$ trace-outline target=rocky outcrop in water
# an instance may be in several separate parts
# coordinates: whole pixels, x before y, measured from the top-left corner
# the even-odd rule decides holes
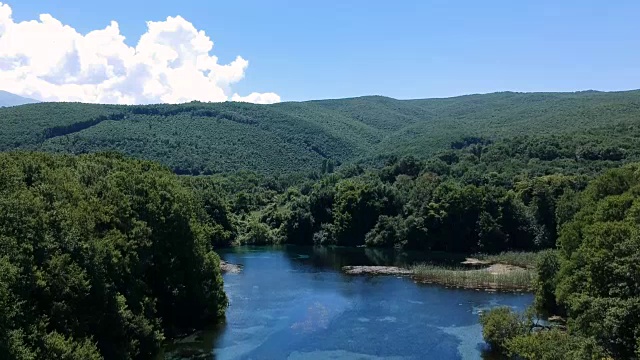
[[[223,272],[232,273],[236,274],[241,272],[242,271],[242,267],[241,265],[233,264],[221,260],[220,263],[220,267]]]
[[[412,275],[414,271],[404,268],[397,267],[391,266],[345,266],[341,268],[346,274],[355,275]]]

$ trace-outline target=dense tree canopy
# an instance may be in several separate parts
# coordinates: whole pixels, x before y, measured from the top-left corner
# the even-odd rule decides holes
[[[497,346],[526,359],[552,359],[559,358],[554,353],[559,349],[566,349],[566,358],[579,359],[602,358],[605,354],[617,359],[630,359],[640,357],[640,164],[632,164],[619,168],[610,170],[592,180],[582,192],[567,192],[556,201],[556,221],[559,229],[558,250],[545,252],[539,257],[536,299],[536,309],[541,316],[558,314],[568,318],[566,331],[559,327],[536,332],[525,332],[512,336]],[[485,323],[486,335],[490,338],[491,334],[509,331],[514,326],[504,320],[506,315],[496,311],[489,316],[492,320]]]
[[[530,313],[518,314],[508,307],[498,307],[484,313],[480,316],[480,322],[483,327],[483,336],[492,349],[516,359],[537,360],[598,360],[607,359],[605,350],[592,338],[572,334],[557,327],[550,327],[540,324],[532,317]]]
[[[530,159],[562,168],[576,160],[619,162],[637,157],[639,131],[635,120],[640,114],[640,97],[638,91],[611,93],[588,92],[568,93],[500,93],[466,96],[446,99],[398,100],[378,96],[267,105],[239,103],[192,103],[176,105],[123,106],[71,103],[43,103],[0,109],[0,150],[23,149],[76,154],[114,150],[139,158],[157,161],[182,174],[207,174],[249,170],[271,175],[301,172],[330,172],[336,166],[362,159],[373,159],[380,155],[428,157],[448,147],[471,150],[461,158],[472,156],[480,162],[494,158],[510,159],[484,173],[495,171],[503,177],[501,166],[514,166]],[[443,162],[456,160],[444,154]],[[506,145],[498,140],[511,139]]]
[[[620,358],[640,357],[640,199],[640,162],[639,91],[612,93],[501,93],[444,99],[402,101],[380,97],[288,103],[265,106],[240,103],[128,106],[46,103],[0,109],[0,148],[85,155],[77,156],[14,152],[0,154],[0,308],[0,358],[49,359],[150,358],[165,338],[221,318],[226,305],[215,247],[243,244],[295,243],[379,247],[468,253],[550,249],[539,256],[535,309],[543,315],[559,314],[568,318],[567,330],[557,328],[532,331],[531,320],[502,309],[482,317],[487,338],[497,349],[526,358],[555,359],[554,347],[571,358],[599,358],[604,354]],[[107,150],[155,162],[133,160],[113,153],[86,155]]]
[[[595,338],[616,357],[627,358],[640,355],[640,165],[631,165],[623,168],[612,170],[592,181],[579,199],[580,207],[574,218],[563,226],[559,240],[562,261],[557,280],[557,301],[565,307],[570,318],[570,328],[581,334]]]
[[[564,206],[560,200],[583,189],[587,184],[588,175],[573,175],[571,171],[548,175],[530,175],[528,166],[521,168],[513,177],[500,181],[482,176],[471,178],[468,171],[459,174],[451,169],[462,165],[463,161],[434,170],[432,164],[441,154],[425,161],[413,157],[391,158],[382,167],[365,169],[360,166],[345,166],[333,174],[315,175],[289,183],[277,180],[280,185],[268,185],[269,180],[248,177],[243,189],[230,189],[229,198],[235,197],[230,207],[244,210],[237,214],[239,232],[244,228],[243,223],[251,224],[251,233],[260,234],[260,240],[250,238],[248,234],[238,239],[250,243],[268,242],[310,244],[362,245],[432,251],[495,253],[507,250],[528,250],[554,247],[557,236],[556,206]],[[468,149],[464,147],[450,154],[462,157]],[[468,169],[477,165],[472,162],[465,162]],[[236,178],[236,187],[243,182],[242,178]],[[243,195],[239,198],[232,193],[237,190]]]
[[[149,359],[157,352],[165,336],[223,317],[227,301],[223,291],[218,258],[211,245],[226,238],[223,210],[211,217],[201,202],[167,170],[154,163],[125,159],[118,155],[94,155],[77,157],[19,153],[2,153],[0,157],[0,304],[0,359],[97,359],[102,358]]]

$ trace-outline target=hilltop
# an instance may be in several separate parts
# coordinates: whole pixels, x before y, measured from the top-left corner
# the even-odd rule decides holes
[[[37,103],[38,101],[33,99],[27,98],[13,94],[12,93],[0,90],[0,107],[5,107],[16,106],[26,104]]]
[[[427,157],[448,147],[465,137],[480,137],[495,140],[522,135],[559,135],[611,126],[634,124],[640,117],[640,90],[621,92],[531,93],[506,92],[439,99],[399,100],[379,96],[260,105],[234,102],[131,106],[72,103],[40,103],[0,109],[0,150],[23,149],[76,154],[115,150],[137,157],[162,162],[177,173],[204,174],[248,170],[266,174],[275,174],[320,170],[324,161],[338,165],[383,156],[411,154],[420,157]]]

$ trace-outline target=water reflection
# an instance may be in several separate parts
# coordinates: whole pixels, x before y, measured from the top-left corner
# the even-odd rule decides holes
[[[465,259],[465,255],[439,252],[428,252],[407,251],[392,249],[368,248],[312,246],[298,246],[284,245],[284,246],[265,248],[255,248],[247,247],[239,249],[239,251],[261,251],[261,249],[277,249],[284,252],[292,261],[301,261],[308,265],[321,269],[330,269],[339,270],[342,266],[355,265],[398,266],[406,266],[418,263],[452,264],[458,264]]]
[[[532,301],[531,295],[492,293],[443,288],[436,286],[419,286],[406,278],[349,276],[338,271],[344,265],[404,265],[423,261],[437,262],[446,261],[441,256],[371,249],[281,246],[283,247],[251,247],[232,249],[222,252],[221,256],[227,261],[245,266],[242,274],[225,274],[225,289],[230,299],[226,324],[168,348],[165,358],[265,359],[480,359],[484,347],[477,315],[483,310],[499,305],[522,309]]]

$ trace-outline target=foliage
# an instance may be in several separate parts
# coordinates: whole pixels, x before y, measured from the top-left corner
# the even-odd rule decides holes
[[[223,247],[231,245],[237,234],[237,225],[233,216],[227,193],[220,184],[207,178],[201,177],[182,177],[180,179],[184,185],[192,190],[197,202],[197,207],[203,209],[207,216],[205,220],[210,227],[214,230],[211,237],[211,242],[214,247]]]
[[[239,235],[237,241],[237,245],[260,245],[271,244],[278,243],[270,228],[263,223],[259,222],[254,218],[249,218],[246,222],[242,227],[242,231]]]
[[[391,188],[374,179],[360,178],[355,178],[339,182],[336,187],[336,193],[332,212],[333,216],[334,234],[338,245],[359,245],[363,244],[365,236],[374,226],[381,215],[394,215],[397,210],[395,202],[395,195]]]
[[[366,234],[365,239],[365,245],[375,247],[394,247],[408,249],[419,249],[427,243],[427,230],[424,225],[424,219],[410,215],[404,219],[402,216],[392,216],[381,215],[373,229]]]
[[[215,182],[214,188],[225,192],[229,209],[234,212],[239,229],[250,223],[256,231],[255,220],[269,227],[260,231],[267,237],[260,239],[277,243],[360,245],[420,250],[493,254],[506,251],[531,251],[555,246],[558,222],[555,215],[566,208],[564,201],[584,187],[586,182],[582,177],[561,174],[532,177],[521,176],[514,180],[503,182],[468,181],[468,176],[438,175],[430,171],[429,162],[410,157],[388,158],[384,166],[365,170],[357,165],[342,168],[331,174],[298,178],[284,177],[266,177],[246,172],[225,176],[197,177],[203,181]],[[531,267],[536,260],[521,258]],[[242,241],[253,241],[242,236]],[[247,216],[252,217],[252,222],[247,221]],[[198,193],[200,185],[194,188]]]
[[[558,250],[541,252],[537,262],[536,307],[540,314],[566,314],[568,331],[556,329],[525,334],[515,337],[500,345],[515,355],[528,359],[590,359],[603,358],[605,354],[614,358],[635,358],[640,355],[640,234],[640,164],[632,164],[619,168],[610,170],[591,181],[581,193],[570,190],[559,196],[554,194],[556,205],[556,221],[559,229]],[[508,333],[514,327],[509,323],[499,325]]]
[[[630,358],[639,354],[640,321],[640,215],[640,166],[635,164],[609,171],[592,181],[579,199],[580,209],[573,218],[561,228],[559,240],[561,263],[557,278],[556,294],[558,303],[567,308],[570,328],[577,333],[593,337],[615,357]]]
[[[538,331],[523,335],[518,335],[508,340],[506,345],[511,355],[526,360],[601,360],[607,358],[602,348],[592,339],[571,335],[565,331],[557,329]]]
[[[533,284],[535,283],[536,275],[534,271],[527,269],[516,269],[495,273],[490,272],[486,269],[474,270],[470,270],[462,268],[453,268],[424,264],[414,265],[412,269],[415,276],[418,280],[428,283],[434,283],[452,287],[456,287],[474,289],[496,289],[514,291],[531,290]]]
[[[640,113],[638,91],[612,93],[587,92],[577,93],[500,93],[466,96],[446,99],[398,100],[376,96],[347,99],[261,105],[241,103],[193,103],[174,105],[122,106],[72,103],[40,103],[0,109],[0,150],[19,149],[40,150],[78,154],[114,150],[136,157],[161,162],[179,174],[210,174],[249,170],[271,175],[300,172],[331,173],[334,167],[361,159],[373,159],[382,155],[404,156],[411,155],[424,159],[450,147],[454,153],[442,154],[441,161],[459,172],[466,169],[455,165],[461,159],[463,163],[476,162],[479,172],[470,173],[489,177],[492,171],[509,179],[511,170],[531,161],[536,171],[572,168],[577,171],[592,172],[588,167],[575,167],[576,163],[596,163],[600,166],[638,159],[637,144],[640,130],[634,122]],[[508,160],[499,164],[491,161],[497,157]]]
[[[0,357],[25,359],[46,358],[147,358],[157,350],[163,338],[181,329],[219,318],[226,304],[214,248],[236,244],[329,244],[485,254],[483,258],[527,267],[527,271],[498,278],[489,273],[422,267],[423,274],[444,279],[455,286],[535,283],[537,311],[568,316],[568,331],[519,332],[526,320],[506,312],[483,316],[491,343],[522,357],[554,358],[551,349],[555,347],[576,358],[600,356],[600,349],[618,358],[640,357],[640,231],[640,165],[632,165],[640,160],[639,91],[611,93],[501,93],[440,99],[402,101],[380,97],[259,105],[240,103],[123,106],[65,103],[43,103],[0,109],[0,150],[20,149],[79,154],[111,150],[164,164],[130,160],[114,154],[70,156],[23,153],[0,154],[0,307]],[[521,253],[556,248],[536,255]]]
[[[526,268],[536,268],[540,258],[546,251],[536,252],[514,251],[507,251],[496,254],[477,254],[472,256],[480,260],[492,263],[497,263],[511,265]]]
[[[516,337],[527,333],[529,326],[519,314],[506,307],[497,307],[481,314],[480,317],[480,322],[483,328],[482,332],[485,340],[494,350],[503,351],[507,350],[508,341]]]
[[[545,315],[564,314],[563,309],[557,303],[555,295],[555,291],[557,284],[557,276],[560,266],[560,261],[557,250],[548,249],[538,253],[536,266],[537,276],[535,298],[535,306],[538,312]]]
[[[535,360],[541,359],[546,360],[558,360],[571,359],[576,360],[589,359],[598,360],[607,358],[604,349],[592,338],[573,334],[555,326],[540,325],[538,321],[534,319],[531,309],[522,314],[517,313],[507,307],[498,307],[480,315],[480,322],[483,328],[483,335],[485,340],[494,350],[518,359]]]
[[[0,303],[0,359],[48,359],[151,358],[158,350],[164,338],[182,329],[188,329],[222,317],[227,303],[222,287],[218,256],[213,252],[213,244],[227,237],[223,212],[208,213],[203,204],[166,169],[150,162],[125,159],[118,155],[55,156],[35,153],[1,153],[0,158]]]

